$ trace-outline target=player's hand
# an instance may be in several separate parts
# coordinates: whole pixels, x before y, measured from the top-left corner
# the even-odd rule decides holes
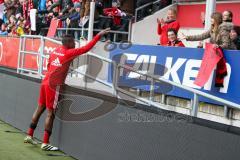
[[[111,29],[109,28],[107,28],[103,30],[98,33],[98,35],[102,36],[110,32]]]

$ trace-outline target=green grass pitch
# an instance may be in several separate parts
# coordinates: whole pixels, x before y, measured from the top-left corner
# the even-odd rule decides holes
[[[42,151],[40,148],[40,144],[35,146],[30,144],[25,144],[24,145],[23,140],[26,135],[20,131],[1,121],[0,122],[0,160],[74,160],[73,158],[68,156],[61,152],[56,152]]]

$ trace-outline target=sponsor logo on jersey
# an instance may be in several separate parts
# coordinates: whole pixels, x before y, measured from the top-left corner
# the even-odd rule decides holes
[[[51,65],[59,67],[63,66],[62,65],[60,62],[59,58],[56,58],[55,60],[51,62]]]
[[[64,56],[64,54],[62,53],[58,53],[60,52],[53,51],[53,54],[60,56]]]

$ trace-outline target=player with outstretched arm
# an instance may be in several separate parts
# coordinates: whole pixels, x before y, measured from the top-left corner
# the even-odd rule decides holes
[[[34,131],[36,128],[40,117],[47,107],[47,116],[45,120],[45,129],[44,131],[43,142],[40,149],[48,151],[54,151],[59,149],[49,144],[49,140],[52,131],[56,108],[57,104],[58,104],[59,92],[64,84],[71,62],[78,56],[83,54],[87,52],[93,48],[95,44],[99,41],[102,36],[109,32],[109,28],[100,32],[86,45],[82,47],[75,49],[75,43],[74,38],[70,35],[65,35],[62,39],[62,46],[53,51],[50,56],[47,68],[48,68],[46,75],[41,84],[40,90],[40,94],[38,104],[39,105],[35,111],[33,115],[31,123],[27,135],[24,139],[24,143],[37,144],[37,143],[33,138]]]

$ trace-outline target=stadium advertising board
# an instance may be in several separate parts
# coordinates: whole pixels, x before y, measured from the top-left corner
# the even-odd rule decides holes
[[[224,88],[217,88],[214,86],[215,82],[215,70],[211,75],[211,76],[205,86],[201,88],[195,85],[194,82],[199,70],[202,60],[204,49],[186,48],[168,47],[154,46],[138,45],[134,45],[126,49],[120,49],[123,47],[118,47],[110,52],[110,58],[118,63],[130,66],[144,73],[150,73],[156,76],[163,77],[168,80],[190,87],[191,87],[216,96],[236,103],[240,103],[240,95],[238,91],[240,90],[240,78],[238,70],[239,70],[240,55],[240,51],[232,51],[228,50],[224,51],[225,57],[227,62],[227,66],[228,74],[224,81]],[[121,69],[119,75],[120,73],[119,85],[123,86],[130,87],[138,88],[144,90],[150,90],[150,79],[133,72],[129,71],[125,69]],[[193,94],[191,93],[175,87],[167,85],[168,84],[155,83],[155,92],[159,92],[165,94],[189,99],[193,98]],[[206,102],[215,103],[207,98],[200,97],[200,100]],[[112,81],[112,76],[109,76],[109,81]],[[110,67],[110,71],[112,74],[112,67]]]

